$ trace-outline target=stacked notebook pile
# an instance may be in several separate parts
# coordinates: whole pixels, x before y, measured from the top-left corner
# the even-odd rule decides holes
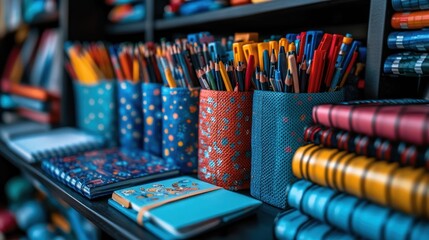
[[[392,26],[396,31],[390,33],[387,42],[389,49],[396,50],[404,50],[388,56],[384,64],[384,73],[397,75],[418,76],[429,74],[429,59],[427,59],[429,47],[429,30],[425,29],[425,28],[429,27],[429,1],[403,0],[392,0],[392,6],[397,13],[392,16],[391,23]]]
[[[1,76],[1,87],[4,93],[8,95],[16,105],[19,115],[43,123],[55,123],[59,122],[60,108],[61,74],[61,68],[59,59],[61,59],[60,42],[58,30],[54,29],[48,29],[41,33],[37,30],[32,30],[25,34],[26,38],[24,42],[17,42],[9,54],[5,68]]]
[[[429,102],[424,100],[403,99],[397,100],[360,101],[320,105],[313,108],[313,120],[316,125],[308,127],[305,131],[305,139],[309,144],[298,149],[292,159],[292,172],[298,180],[290,188],[287,200],[289,206],[293,208],[278,217],[276,227],[276,236],[280,239],[302,239],[317,236],[324,236],[328,239],[353,239],[357,237],[365,239],[420,239],[429,236],[429,172],[429,124]]]

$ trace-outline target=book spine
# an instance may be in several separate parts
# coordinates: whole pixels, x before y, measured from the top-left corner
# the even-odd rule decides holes
[[[64,184],[70,187],[79,193],[85,195],[81,190],[83,184],[76,178],[70,177],[70,175],[62,169],[61,169],[54,165],[48,160],[44,160],[43,162],[42,160],[42,169],[50,175]]]
[[[365,198],[381,205],[389,206],[400,211],[418,216],[429,217],[429,210],[426,206],[429,198],[429,179],[429,174],[422,168],[416,169],[409,167],[401,168],[398,164],[381,161],[375,161],[375,159],[350,153],[336,149],[328,149],[312,144],[297,149],[292,161],[292,170],[294,175],[298,178],[306,179],[322,186],[325,186],[345,192],[360,198]]]
[[[429,127],[427,123],[429,120],[429,115],[428,111],[416,106],[378,106],[356,107],[359,105],[321,105],[313,108],[313,119],[316,124],[320,124],[327,127],[331,127],[366,135],[374,137],[381,137],[396,141],[404,141],[408,143],[420,145],[425,145],[429,144]]]
[[[333,239],[354,239],[354,237],[335,228],[317,220],[307,216],[296,210],[292,209],[281,214],[276,218],[275,223],[275,227],[274,232],[276,239],[284,240],[307,239],[320,239],[324,240]]]
[[[341,193],[329,188],[318,186],[306,180],[302,180],[293,184],[288,195],[288,202],[289,206],[298,209],[303,213],[325,223],[333,226],[348,233],[353,233],[365,239],[409,239],[409,236],[416,235],[423,229],[429,229],[429,222],[411,216],[370,202],[366,200],[360,199],[345,193]]]
[[[376,159],[397,162],[403,166],[424,167],[429,171],[429,149],[424,147],[414,145],[403,142],[394,142],[381,138],[373,138],[363,135],[337,129],[329,128],[318,125],[314,125],[305,129],[304,134],[304,140],[309,143],[320,144],[328,148],[336,148],[361,155],[371,157],[375,157]]]

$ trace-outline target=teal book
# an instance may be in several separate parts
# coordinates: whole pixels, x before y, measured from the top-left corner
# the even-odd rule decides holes
[[[214,228],[220,227],[233,221],[253,213],[262,203],[252,198],[233,192],[224,189],[188,176],[180,177],[141,185],[116,191],[112,195],[112,199],[109,199],[109,204],[130,218],[137,222],[162,239],[181,239],[191,237]]]

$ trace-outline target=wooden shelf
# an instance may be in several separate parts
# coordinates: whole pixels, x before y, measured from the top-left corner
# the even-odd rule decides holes
[[[53,195],[63,200],[106,233],[116,239],[144,239],[146,240],[157,239],[155,236],[121,213],[107,204],[108,197],[95,200],[90,200],[84,197],[72,189],[46,174],[41,168],[39,164],[30,164],[10,150],[5,143],[0,142],[0,157],[9,161],[25,174],[30,177],[33,182],[42,184]],[[251,240],[268,239],[273,239],[273,230],[274,218],[281,210],[269,205],[264,204],[256,214],[224,227],[204,234],[197,237],[199,239],[247,239]]]

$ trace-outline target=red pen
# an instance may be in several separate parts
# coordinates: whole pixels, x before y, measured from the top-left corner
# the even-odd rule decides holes
[[[321,74],[323,70],[324,60],[326,53],[326,51],[322,50],[315,50],[314,53],[313,60],[311,66],[311,71],[310,75],[308,93],[316,93],[320,91],[321,81]]]
[[[343,35],[334,34],[332,37],[331,45],[329,49],[329,51],[327,55],[327,65],[326,72],[324,80],[326,86],[329,88],[335,71],[335,68],[336,60],[338,56],[340,47],[343,39]]]
[[[301,32],[299,38],[300,36],[299,51],[297,55],[296,58],[297,63],[301,63],[303,59],[304,52],[306,44],[306,32]]]
[[[254,65],[254,56],[252,55],[250,55],[248,59],[247,68],[246,67],[245,82],[245,90],[246,92],[250,90],[250,88],[252,76],[255,70]]]

